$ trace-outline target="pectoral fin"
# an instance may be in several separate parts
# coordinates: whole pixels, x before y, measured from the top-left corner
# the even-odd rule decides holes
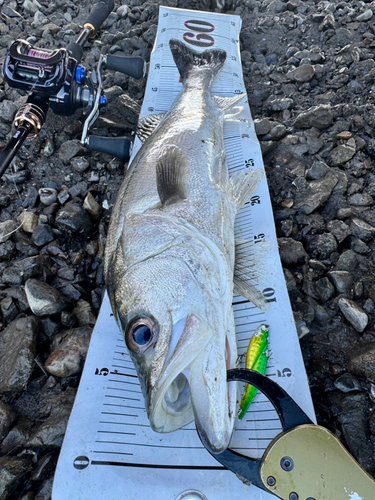
[[[137,127],[136,133],[141,141],[144,142],[154,131],[163,119],[167,113],[161,113],[159,114],[154,114],[148,115],[139,120]]]
[[[158,192],[162,205],[173,199],[185,199],[189,180],[188,160],[184,152],[176,146],[168,146],[163,149],[160,157],[156,165],[157,185]]]

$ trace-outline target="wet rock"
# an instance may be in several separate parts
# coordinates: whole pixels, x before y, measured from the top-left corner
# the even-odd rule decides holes
[[[87,154],[87,150],[83,147],[78,139],[72,139],[74,140],[69,140],[63,143],[60,148],[58,152],[59,156],[64,163],[68,163],[71,159],[77,156],[81,156]]]
[[[262,119],[254,120],[254,125],[257,136],[263,136],[269,133],[272,127],[272,123],[268,118],[264,118]]]
[[[373,14],[373,11],[370,9],[368,9],[363,12],[363,13],[356,17],[356,21],[367,21],[372,18]]]
[[[356,152],[357,151],[353,148],[346,145],[339,145],[330,152],[329,159],[331,166],[340,166],[352,159]]]
[[[357,268],[358,262],[358,258],[355,252],[351,250],[345,250],[340,256],[336,264],[336,269],[345,271],[352,272]]]
[[[0,373],[0,393],[9,393],[14,394],[25,389],[34,367],[35,347],[36,337],[40,330],[40,324],[37,318],[33,317],[27,317],[13,321],[2,333],[0,337],[0,366],[2,367]]]
[[[68,205],[64,207],[57,213],[56,218],[56,224],[58,228],[64,231],[81,234],[81,235],[86,236],[92,232],[93,226],[91,221],[85,210],[77,204],[73,203],[69,203]]]
[[[353,277],[352,274],[346,271],[329,271],[328,276],[334,284],[336,289],[338,293],[347,295],[350,294],[353,281]]]
[[[82,371],[90,341],[92,330],[92,328],[86,326],[84,327],[74,329],[68,332],[64,339],[45,362],[45,367],[48,372],[57,377],[68,377],[79,373]]]
[[[79,326],[83,326],[90,325],[94,326],[96,321],[96,317],[92,311],[90,304],[82,299],[79,299],[76,307],[73,311],[73,314],[75,314],[77,318]]]
[[[37,226],[33,232],[31,240],[37,246],[43,246],[52,241],[55,237],[51,227],[47,224],[42,224]]]
[[[329,167],[323,162],[321,161],[317,161],[315,162],[314,162],[311,168],[307,170],[305,175],[307,180],[318,180],[322,178],[326,175],[327,172]]]
[[[38,216],[35,214],[31,212],[22,212],[18,218],[19,223],[22,224],[22,228],[25,232],[30,233],[32,233],[38,224]]]
[[[335,380],[334,385],[336,388],[345,393],[356,391],[361,391],[362,387],[358,380],[355,376],[350,373],[344,373],[344,374],[340,376]]]
[[[0,243],[2,243],[6,242],[10,238],[12,234],[18,227],[18,225],[15,221],[11,220],[6,220],[8,221],[1,222],[0,225]]]
[[[54,288],[47,284],[35,279],[28,279],[25,285],[25,290],[28,302],[33,313],[39,316],[49,315],[58,313],[70,306],[70,300],[64,295]]]
[[[5,299],[1,300],[0,304],[0,308],[4,319],[7,323],[9,323],[14,320],[17,316],[19,312],[14,302],[11,297],[6,297]]]
[[[295,207],[305,214],[310,214],[327,201],[338,181],[337,176],[326,176],[322,179],[310,182],[296,193],[295,203]]]
[[[305,262],[307,258],[307,254],[301,242],[296,241],[291,238],[278,238],[278,245],[279,249],[280,257],[283,263],[288,264],[293,264]]]
[[[14,493],[25,475],[31,467],[31,460],[29,459],[12,456],[0,457],[0,500],[9,500],[14,497]]]
[[[313,257],[320,259],[325,259],[329,258],[330,254],[337,250],[337,242],[334,236],[330,233],[324,233],[311,236],[309,234],[306,238],[307,244],[307,248]]]
[[[41,188],[38,193],[40,198],[41,203],[45,206],[48,206],[57,201],[57,190],[52,188]]]
[[[332,113],[331,106],[327,105],[318,105],[320,106],[315,106],[306,111],[301,113],[295,120],[294,125],[297,128],[309,128],[314,127],[320,129],[326,128],[331,125],[333,118]]]
[[[315,73],[315,70],[313,66],[309,64],[305,64],[305,65],[300,66],[290,71],[286,74],[287,78],[291,79],[291,80],[296,82],[303,83],[310,81],[313,77]]]
[[[349,197],[349,202],[351,205],[358,206],[372,206],[373,204],[373,198],[369,195],[365,193],[356,193]]]
[[[49,417],[43,422],[39,428],[33,435],[29,441],[29,446],[37,448],[43,447],[41,448],[49,447],[53,448],[61,446],[65,433],[67,424],[74,401],[75,395],[75,390],[69,386],[66,391],[50,402],[51,411]]]
[[[342,221],[336,220],[334,220],[327,223],[327,227],[328,231],[334,235],[337,240],[339,244],[343,242],[351,233],[350,227]]]
[[[338,412],[338,419],[341,424],[344,437],[350,452],[360,464],[366,464],[372,468],[375,467],[372,444],[368,441],[366,431],[368,423],[368,405],[366,401],[366,394],[361,393],[357,394],[340,394],[339,402],[340,408]]]
[[[0,443],[4,439],[6,435],[7,435],[10,428],[16,419],[18,415],[14,412],[12,408],[1,401],[0,402]]]
[[[345,298],[340,298],[338,302],[339,307],[341,311],[349,323],[354,327],[356,331],[360,333],[364,331],[368,323],[368,316],[359,305],[355,302],[349,299]]]
[[[320,279],[315,283],[315,289],[318,296],[323,302],[325,302],[332,298],[334,296],[335,290],[333,286],[327,277],[324,277]]]

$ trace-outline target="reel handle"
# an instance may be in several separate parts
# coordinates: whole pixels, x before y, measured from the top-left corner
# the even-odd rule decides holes
[[[92,28],[93,30],[91,37],[98,31],[113,9],[114,7],[114,0],[100,0],[94,7],[91,12],[83,28]]]
[[[106,64],[106,69],[117,71],[137,79],[143,78],[145,76],[146,68],[146,63],[144,59],[138,56],[134,57],[125,57],[110,55],[110,54],[106,56],[105,66]]]
[[[132,144],[130,140],[124,137],[105,137],[90,135],[87,140],[86,145],[90,150],[107,154],[118,158],[122,160],[126,160],[130,158]]]

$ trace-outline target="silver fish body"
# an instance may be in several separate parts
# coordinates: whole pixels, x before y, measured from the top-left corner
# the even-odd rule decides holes
[[[237,211],[248,199],[262,178],[262,171],[242,172],[229,180],[223,145],[223,128],[225,112],[236,104],[239,99],[211,98],[211,87],[214,79],[225,63],[226,53],[218,49],[197,53],[175,39],[169,45],[182,78],[183,89],[165,117],[145,117],[140,131],[147,137],[128,170],[113,212],[107,239],[105,266],[106,283],[114,315],[123,333],[139,377],[151,426],[157,432],[169,432],[181,428],[194,419],[205,442],[215,452],[221,452],[228,446],[234,424],[236,405],[236,383],[226,383],[226,369],[235,366],[237,355],[232,304],[235,254],[234,221]]]

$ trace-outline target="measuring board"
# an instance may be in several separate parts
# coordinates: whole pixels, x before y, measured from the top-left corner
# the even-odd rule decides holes
[[[191,491],[190,499],[227,500],[229,492],[232,499],[273,500],[274,496],[255,487],[243,484],[234,474],[226,470],[205,450],[198,437],[193,423],[173,433],[163,434],[152,432],[146,415],[143,398],[137,376],[123,339],[114,320],[106,294],[92,337],[83,373],[57,466],[52,495],[53,500],[127,500],[159,498],[167,500],[183,499],[182,492]],[[265,176],[255,194],[237,215],[235,229],[235,236],[253,241],[254,249],[264,248],[264,255],[253,264],[264,272],[260,288],[271,307],[264,313],[240,296],[234,296],[233,305],[239,354],[244,354],[254,331],[262,322],[270,325],[269,344],[270,357],[266,374],[283,387],[311,419],[315,418],[305,371],[279,256],[268,187]],[[211,46],[227,51],[227,60],[212,89],[212,95],[231,96],[245,92],[239,49],[241,19],[237,16],[160,7],[157,37],[150,61],[150,69],[145,96],[140,116],[168,111],[182,87],[169,47],[169,39],[176,38],[199,51]],[[269,443],[281,430],[281,424],[271,403],[259,392],[243,420],[236,422],[230,448],[244,455],[259,458]],[[242,112],[224,125],[224,142],[230,175],[244,168],[263,168],[263,162],[246,97],[241,102]],[[136,139],[132,158],[142,144]]]

